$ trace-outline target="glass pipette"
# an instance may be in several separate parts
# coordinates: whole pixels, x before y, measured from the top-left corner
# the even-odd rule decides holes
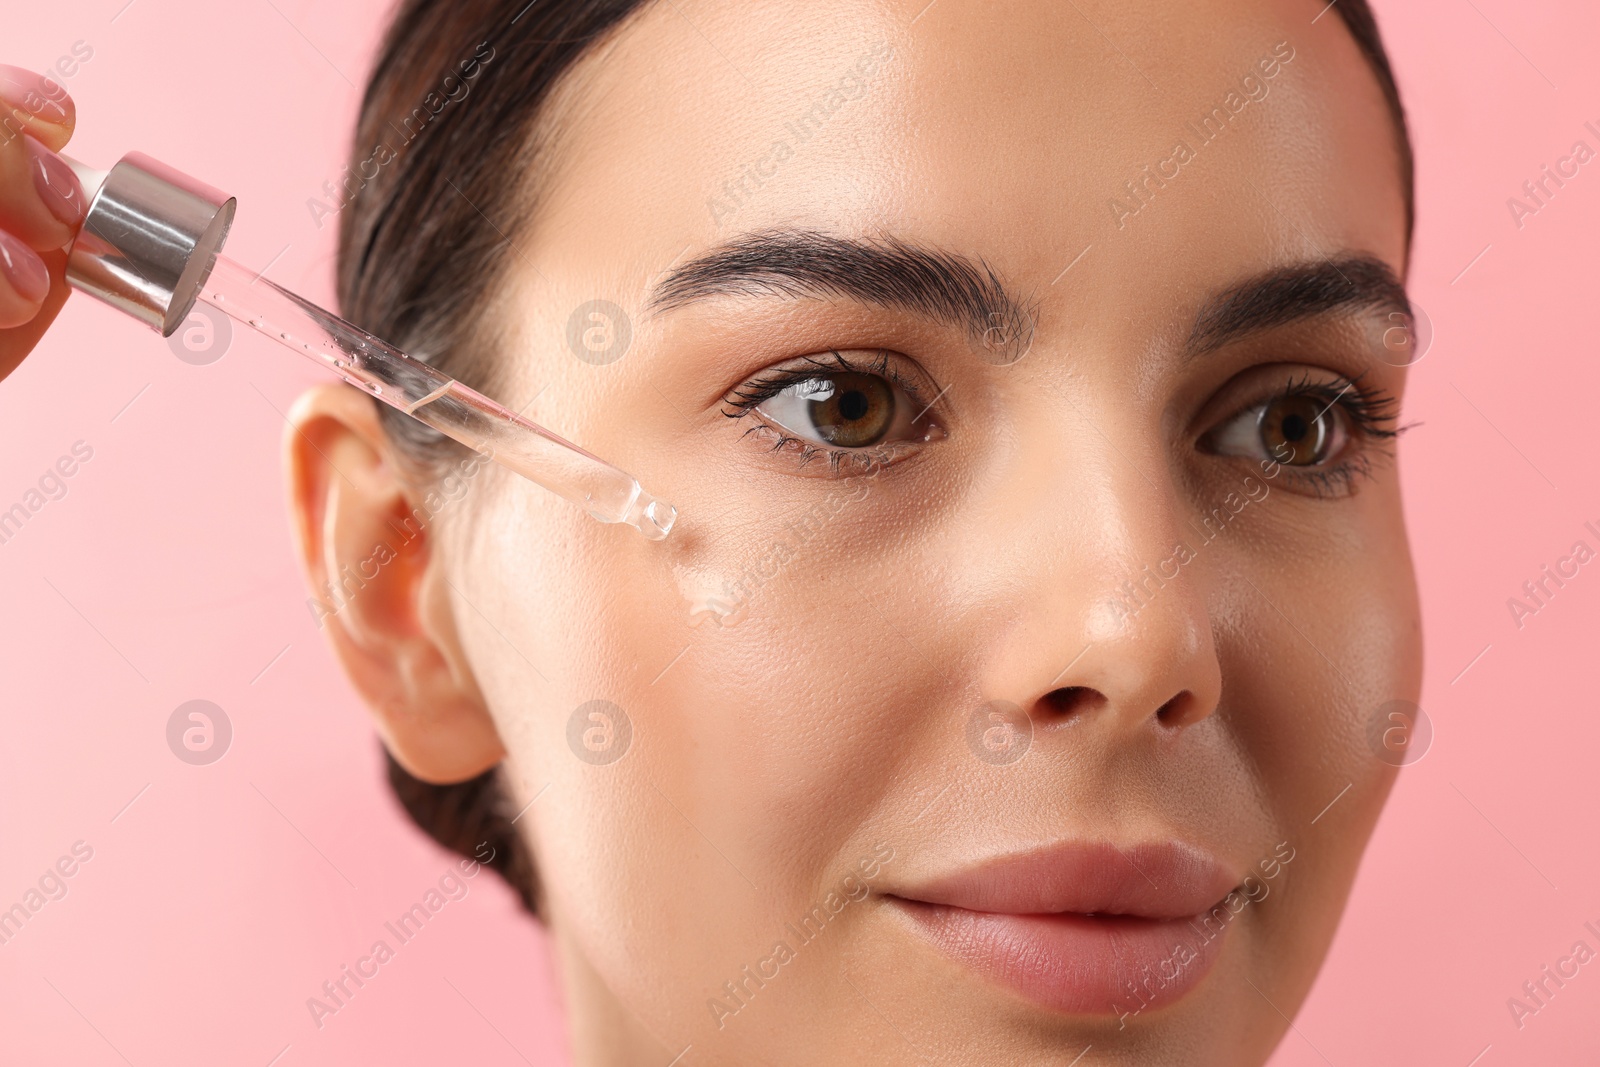
[[[335,315],[219,255],[232,222],[235,200],[140,153],[130,153],[109,172],[98,172],[68,159],[91,201],[83,227],[68,256],[69,283],[171,336],[198,300],[334,371],[349,383],[581,507],[600,522],[629,524],[653,541],[665,538],[676,520],[676,509],[646,492],[632,476]]]
[[[219,255],[200,293],[200,300],[266,336],[328,367],[349,383],[580,506],[601,522],[629,524],[654,541],[665,537],[675,521],[676,509],[646,493],[634,478],[597,457],[458,382],[426,363],[412,358],[348,322]]]

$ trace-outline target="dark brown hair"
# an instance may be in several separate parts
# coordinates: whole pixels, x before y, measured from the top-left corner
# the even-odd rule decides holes
[[[378,55],[362,104],[348,174],[342,182],[337,281],[342,313],[360,326],[492,396],[496,393],[493,294],[532,216],[531,189],[543,163],[542,124],[553,90],[579,59],[647,2],[640,0],[401,0]],[[530,912],[538,915],[540,895],[531,851],[515,830],[497,771],[448,786],[426,783],[409,774],[390,755],[387,774],[393,791],[412,819],[441,845],[489,864],[508,879]],[[1398,90],[1367,0],[1339,0],[1334,6],[1371,66],[1393,113],[1401,153],[1408,233],[1412,224],[1412,153]],[[459,453],[456,444],[380,403],[384,430],[420,479],[435,476]]]

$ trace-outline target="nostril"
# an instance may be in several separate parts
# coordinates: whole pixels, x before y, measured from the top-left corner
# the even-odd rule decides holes
[[[1092,710],[1104,704],[1105,698],[1098,691],[1088,687],[1075,686],[1059,688],[1045,695],[1040,703],[1053,714],[1060,717],[1069,717]]]
[[[1189,691],[1185,690],[1176,695],[1160,707],[1156,713],[1157,721],[1163,725],[1174,727],[1184,727],[1199,716],[1192,714],[1197,708],[1197,703],[1193,695]]]

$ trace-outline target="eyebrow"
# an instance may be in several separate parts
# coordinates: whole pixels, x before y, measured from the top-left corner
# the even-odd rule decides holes
[[[1198,313],[1186,347],[1190,359],[1248,334],[1332,313],[1386,310],[1410,317],[1412,309],[1404,287],[1387,264],[1369,255],[1351,254],[1342,257],[1275,268],[1237,284],[1212,297]]]
[[[659,284],[647,304],[653,313],[677,309],[697,301],[721,295],[755,295],[839,297],[886,309],[906,311],[980,336],[993,327],[1033,323],[1033,308],[1006,289],[992,269],[980,259],[921,246],[901,239],[842,237],[809,230],[770,230],[741,236],[702,255],[675,270]]]
[[[652,314],[675,310],[704,299],[728,295],[839,297],[878,307],[902,310],[981,336],[998,325],[1031,333],[1037,308],[1007,289],[986,262],[892,237],[870,238],[841,237],[812,230],[784,229],[742,235],[674,269],[655,289],[646,304]],[[1190,359],[1254,332],[1336,312],[1384,309],[1411,316],[1406,290],[1386,263],[1366,254],[1348,254],[1338,258],[1280,266],[1238,283],[1212,296],[1198,312],[1186,346]]]

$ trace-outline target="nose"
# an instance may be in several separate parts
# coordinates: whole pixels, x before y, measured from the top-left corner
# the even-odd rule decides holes
[[[1170,735],[1210,717],[1220,700],[1221,670],[1207,605],[1217,546],[1207,546],[1189,520],[1190,505],[1182,487],[1153,473],[1166,465],[1146,462],[1137,469],[1125,457],[1096,471],[1079,470],[1072,488],[1072,518],[1038,516],[1071,541],[1054,552],[1018,554],[1015,562],[1026,567],[1008,587],[1012,590],[980,681],[987,699],[1012,702],[1032,716],[1036,728],[1075,719],[1090,720],[1100,729],[1128,737],[1156,732]]]

